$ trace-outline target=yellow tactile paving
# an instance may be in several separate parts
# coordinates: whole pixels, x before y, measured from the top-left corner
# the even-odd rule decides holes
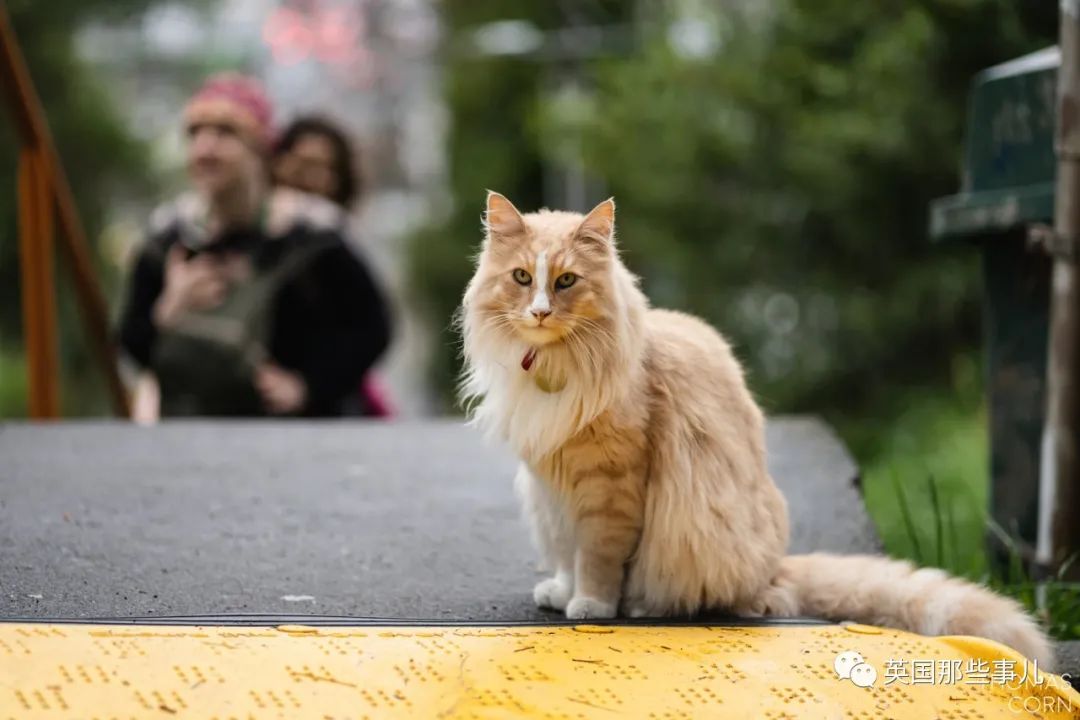
[[[1039,671],[1040,678],[1011,651],[993,643],[966,638],[927,638],[864,626],[684,627],[637,626],[603,627],[417,627],[202,627],[126,625],[0,624],[0,720],[174,718],[240,720],[268,718],[358,720],[362,718],[703,718],[872,720],[876,718],[962,720],[1029,717],[1080,718],[1080,696],[1057,677]],[[848,666],[864,659],[854,672],[868,688],[838,677],[835,658],[844,652]],[[1030,675],[1023,683],[1009,673]]]

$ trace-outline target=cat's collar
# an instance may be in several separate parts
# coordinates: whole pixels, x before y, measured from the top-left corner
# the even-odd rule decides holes
[[[564,389],[566,383],[564,378],[561,383],[555,383],[546,378],[539,371],[533,375],[533,381],[537,388],[546,393],[557,393]],[[535,361],[537,354],[537,348],[530,347],[526,352],[521,361],[521,367],[525,372],[529,372]]]
[[[524,371],[528,372],[532,366],[535,360],[537,352],[537,348],[530,347],[526,352],[521,361],[521,366]]]

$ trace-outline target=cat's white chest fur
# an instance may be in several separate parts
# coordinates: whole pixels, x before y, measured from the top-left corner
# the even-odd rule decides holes
[[[509,353],[500,353],[494,361],[491,356],[475,361],[466,382],[470,393],[483,398],[474,410],[473,421],[488,433],[507,441],[523,459],[536,460],[554,451],[582,428],[594,415],[589,414],[588,394],[577,377],[568,375],[545,360],[542,349],[535,365],[528,370],[522,369],[520,360]],[[522,357],[528,349],[522,349]]]

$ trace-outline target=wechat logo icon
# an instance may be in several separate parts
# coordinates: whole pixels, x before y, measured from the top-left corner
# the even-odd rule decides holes
[[[847,651],[839,654],[834,661],[834,669],[840,679],[847,679],[860,688],[871,688],[877,680],[877,672],[875,668],[867,663],[859,653],[852,651]]]

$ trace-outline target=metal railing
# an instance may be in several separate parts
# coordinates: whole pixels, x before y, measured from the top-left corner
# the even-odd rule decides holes
[[[60,245],[73,282],[84,325],[94,357],[104,374],[111,402],[116,413],[125,417],[129,414],[127,393],[119,375],[116,350],[109,328],[107,306],[95,273],[88,244],[64,170],[60,163],[43,110],[4,4],[0,3],[0,75],[5,103],[11,114],[21,143],[17,184],[20,264],[22,307],[29,384],[29,415],[36,419],[58,418],[60,411],[59,369],[55,277],[54,219],[58,221]]]

